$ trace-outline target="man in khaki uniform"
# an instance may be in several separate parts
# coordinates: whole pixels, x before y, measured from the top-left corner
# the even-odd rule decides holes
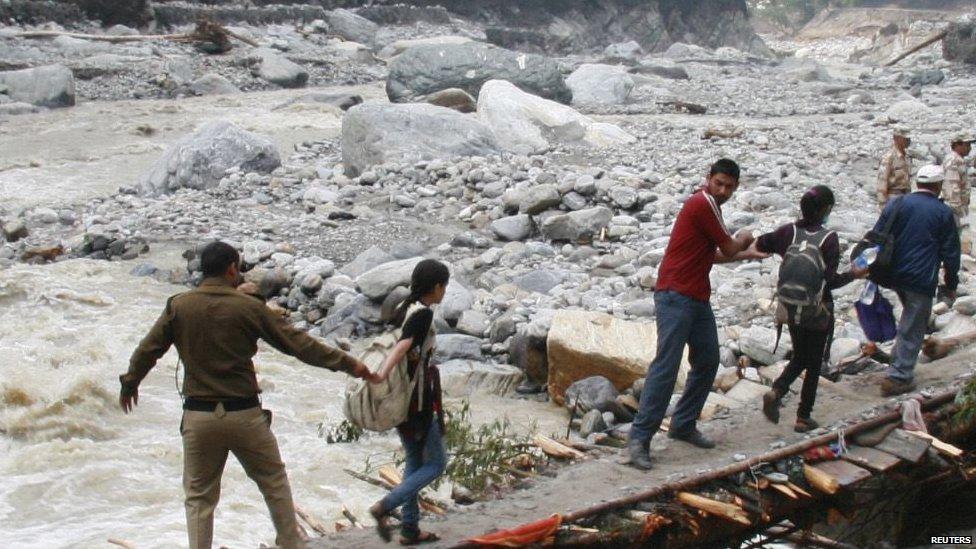
[[[971,151],[971,145],[976,139],[971,132],[963,132],[953,137],[950,150],[945,159],[943,166],[945,177],[942,196],[947,205],[953,210],[958,226],[966,225],[969,208],[971,188],[968,173],[968,168],[965,158]]]
[[[883,156],[879,168],[877,186],[877,198],[882,209],[890,198],[911,193],[911,188],[912,162],[906,151],[911,142],[907,129],[899,128],[894,131],[892,148]]]
[[[201,255],[201,265],[205,278],[197,289],[171,297],[160,317],[132,355],[128,372],[120,377],[121,386],[120,405],[127,414],[137,403],[139,384],[171,345],[175,345],[185,366],[183,418],[180,427],[184,448],[184,486],[189,545],[191,549],[210,548],[212,544],[214,511],[219,499],[221,478],[228,454],[233,453],[249,477],[256,482],[268,506],[277,533],[276,544],[287,549],[305,547],[299,532],[291,491],[276,439],[270,429],[271,413],[260,408],[259,389],[252,360],[257,351],[257,340],[262,339],[280,351],[312,365],[369,379],[373,376],[365,365],[350,355],[322,344],[304,332],[293,327],[269,309],[260,299],[237,290],[240,279],[238,251],[226,243],[214,242],[205,247]]]

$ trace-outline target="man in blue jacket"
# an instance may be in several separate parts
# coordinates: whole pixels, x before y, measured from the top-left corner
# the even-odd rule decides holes
[[[889,203],[876,223],[875,230],[882,230],[890,216],[895,216],[892,228],[894,247],[891,274],[881,283],[897,292],[903,308],[897,331],[891,366],[881,385],[882,396],[891,396],[915,390],[914,369],[923,342],[937,289],[939,268],[943,265],[945,272],[945,285],[948,297],[954,299],[959,280],[958,273],[960,266],[960,239],[951,209],[939,199],[944,177],[942,167],[935,165],[921,167],[916,178],[917,191]]]

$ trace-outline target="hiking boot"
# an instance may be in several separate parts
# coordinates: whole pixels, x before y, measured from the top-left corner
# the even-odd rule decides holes
[[[889,397],[913,391],[916,387],[914,381],[901,381],[886,377],[881,383],[880,389],[882,397]]]
[[[774,424],[778,424],[780,417],[780,394],[774,389],[767,392],[763,395],[763,403],[762,410],[767,419]]]
[[[707,437],[697,429],[692,429],[691,431],[684,433],[669,433],[669,438],[683,441],[703,449],[710,449],[715,447],[715,442]]]
[[[816,429],[820,426],[818,422],[809,417],[805,418],[797,417],[794,427],[794,431],[798,433],[805,433]]]
[[[652,468],[652,462],[649,453],[649,444],[639,441],[628,441],[627,451],[629,456],[629,464],[633,467],[642,470],[648,470]]]

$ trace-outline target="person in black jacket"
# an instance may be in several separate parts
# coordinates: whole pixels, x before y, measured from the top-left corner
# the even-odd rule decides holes
[[[836,233],[825,228],[826,223],[834,204],[834,195],[828,186],[818,185],[808,190],[800,200],[801,220],[784,225],[772,232],[762,235],[756,240],[755,247],[759,252],[783,256],[800,235],[814,237],[818,241],[825,266],[824,274],[825,280],[822,302],[826,307],[827,313],[821,326],[804,326],[789,324],[789,330],[793,346],[793,354],[788,365],[763,398],[763,412],[770,421],[778,423],[781,400],[801,373],[805,372],[794,430],[798,432],[807,432],[820,426],[811,416],[815,401],[821,367],[827,352],[834,324],[832,290],[845,286],[855,278],[865,276],[867,271],[855,270],[841,274],[837,272],[840,256],[839,238]]]
[[[422,372],[422,377],[411,397],[408,418],[397,428],[406,453],[406,463],[403,481],[385,497],[370,508],[370,512],[376,521],[378,532],[385,541],[391,540],[386,518],[394,508],[401,507],[401,545],[413,545],[438,541],[438,535],[420,530],[418,496],[420,491],[444,473],[448,461],[443,441],[444,425],[441,389],[438,369],[431,362],[435,346],[432,305],[442,302],[451,275],[446,265],[433,259],[424,259],[415,266],[411,279],[410,295],[398,308],[393,323],[402,328],[399,342],[393,349],[378,374],[379,380],[384,380],[403,357],[407,358],[408,372],[411,378]]]

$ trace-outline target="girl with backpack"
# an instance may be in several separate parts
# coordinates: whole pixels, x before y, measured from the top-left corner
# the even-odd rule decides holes
[[[777,287],[777,322],[788,326],[793,346],[791,361],[763,398],[763,414],[774,423],[778,423],[782,398],[801,373],[805,372],[794,430],[798,432],[807,432],[820,426],[811,416],[816,396],[821,367],[828,351],[834,325],[832,290],[843,287],[854,279],[866,277],[867,271],[854,270],[841,274],[837,273],[840,257],[839,237],[825,226],[835,202],[833,193],[827,186],[819,185],[808,190],[800,200],[801,219],[759,237],[754,245],[759,252],[779,255],[784,258]]]
[[[392,323],[401,328],[400,339],[385,360],[378,373],[378,381],[385,380],[396,365],[406,356],[409,377],[420,376],[411,397],[407,419],[397,427],[406,455],[404,477],[401,483],[369,510],[376,522],[379,535],[388,543],[391,538],[388,520],[391,510],[401,507],[401,545],[415,545],[439,540],[435,533],[420,531],[418,496],[421,490],[442,475],[446,467],[447,457],[443,441],[444,427],[439,371],[431,362],[435,344],[432,306],[441,302],[445,294],[450,274],[445,264],[432,259],[425,259],[418,263],[412,272],[409,296],[397,309]]]

